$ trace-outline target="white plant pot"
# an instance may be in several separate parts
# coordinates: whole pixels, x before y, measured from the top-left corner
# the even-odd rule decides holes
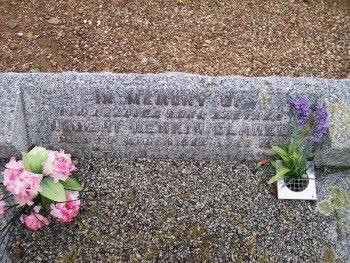
[[[278,199],[287,199],[308,200],[317,200],[316,190],[315,175],[314,168],[313,164],[312,164],[306,173],[307,173],[309,182],[306,188],[303,190],[299,192],[293,191],[289,189],[284,181],[284,180],[277,181]],[[312,163],[308,162],[307,164],[308,166]],[[281,160],[276,161],[281,163]]]

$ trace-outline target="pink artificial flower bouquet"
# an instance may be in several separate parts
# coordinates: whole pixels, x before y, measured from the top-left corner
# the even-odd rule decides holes
[[[51,151],[41,147],[36,147],[27,153],[22,153],[23,160],[16,161],[13,156],[5,166],[6,168],[3,173],[3,181],[2,185],[5,189],[0,196],[0,215],[4,214],[7,210],[13,207],[20,208],[22,212],[20,216],[17,216],[14,221],[19,220],[30,229],[35,230],[50,224],[51,218],[56,218],[59,223],[70,222],[77,215],[81,205],[79,198],[79,193],[82,189],[78,182],[69,176],[76,170],[69,154],[65,154],[63,150],[57,151]],[[12,197],[12,206],[6,200]],[[1,230],[3,232],[8,225]]]

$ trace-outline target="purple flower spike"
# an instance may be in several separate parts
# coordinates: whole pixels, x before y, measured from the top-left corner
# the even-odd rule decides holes
[[[305,98],[296,99],[298,98],[290,98],[288,101],[289,105],[290,103],[292,113],[294,114],[299,125],[303,126],[304,125],[308,122],[308,118],[310,110],[310,103],[308,99],[304,97]]]
[[[323,105],[319,104],[318,104],[314,113],[315,119],[315,123],[314,128],[312,132],[309,136],[309,140],[316,142],[318,142],[326,133],[327,129],[327,125],[326,123],[328,115],[328,111],[327,110]]]

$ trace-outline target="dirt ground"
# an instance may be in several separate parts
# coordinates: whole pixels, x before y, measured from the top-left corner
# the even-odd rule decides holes
[[[346,0],[203,0],[158,0],[154,1],[100,0],[69,0],[65,1],[49,0],[30,0],[26,1],[14,0],[0,0],[0,72],[61,72],[65,71],[94,72],[106,71],[120,73],[155,73],[171,71],[178,71],[211,75],[266,76],[270,75],[289,76],[308,76],[330,78],[348,78],[350,74],[350,1]]]

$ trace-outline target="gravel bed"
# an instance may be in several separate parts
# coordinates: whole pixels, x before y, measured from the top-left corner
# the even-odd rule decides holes
[[[0,72],[55,72],[76,71],[80,72],[153,73],[176,71],[210,75],[273,76],[300,76],[334,78],[348,78],[350,73],[350,2],[346,0],[183,0],[130,1],[122,0],[71,0],[59,1],[53,0],[39,1],[1,0],[0,5]]]
[[[20,225],[17,229],[12,258],[16,262],[202,262],[319,262],[324,246],[333,246],[334,242],[328,236],[327,228],[334,216],[327,217],[315,212],[315,201],[279,201],[271,194],[266,175],[256,168],[256,163],[243,163],[212,161],[139,159],[133,160],[118,159],[112,160],[82,160],[75,160],[77,169],[75,176],[90,191],[84,194],[85,200],[79,216],[72,223],[51,225],[33,233]]]

